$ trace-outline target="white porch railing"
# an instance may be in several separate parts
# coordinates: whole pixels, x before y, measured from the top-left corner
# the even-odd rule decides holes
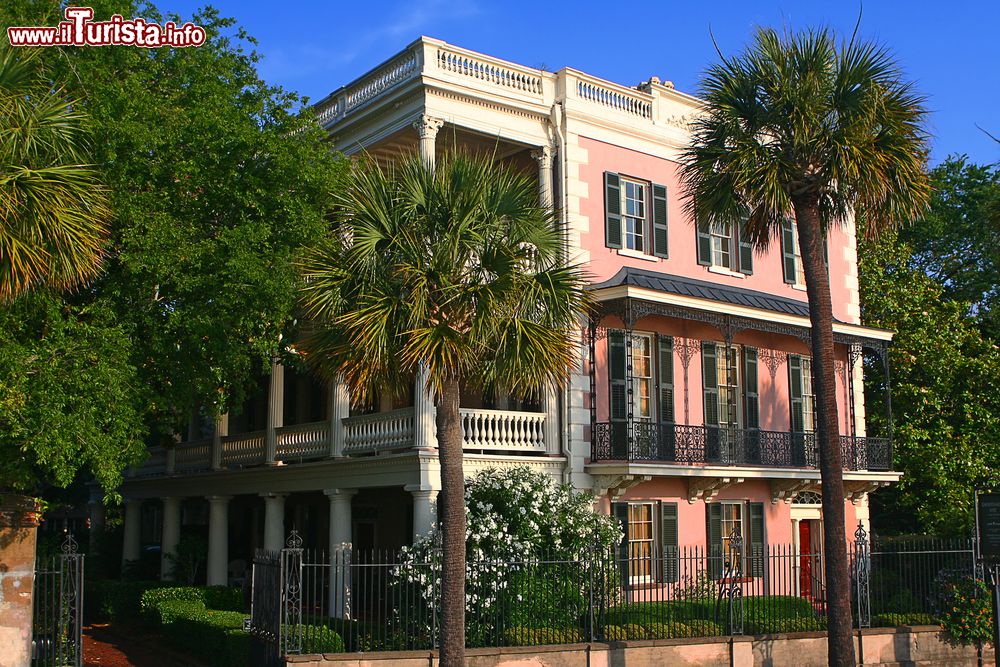
[[[283,427],[277,429],[277,458],[283,461],[320,458],[329,455],[329,421],[323,421]]]
[[[463,448],[473,450],[504,450],[522,452],[542,452],[546,450],[544,436],[545,413],[482,409],[460,409],[463,434]]]
[[[345,431],[345,441],[344,452],[346,456],[412,447],[414,435],[414,409],[409,407],[381,413],[345,418],[343,423]]]
[[[222,467],[255,465],[263,462],[265,457],[265,444],[264,431],[256,431],[223,437],[222,443],[221,463]]]
[[[166,448],[161,446],[148,448],[148,456],[139,466],[130,469],[127,474],[131,477],[138,477],[162,474],[166,468]]]
[[[205,439],[196,441],[178,444],[175,448],[174,470],[178,471],[201,470],[208,469],[211,463],[210,459],[211,443],[211,439]]]

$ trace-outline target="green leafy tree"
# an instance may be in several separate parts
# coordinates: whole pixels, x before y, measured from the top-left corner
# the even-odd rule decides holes
[[[38,51],[16,49],[0,41],[0,212],[0,303],[9,301],[33,287],[46,285],[61,289],[73,288],[95,276],[101,264],[108,211],[106,192],[90,162],[87,118],[80,108],[80,100],[73,98],[60,83],[54,84],[40,60]]]
[[[561,384],[570,365],[586,298],[584,277],[578,268],[564,263],[561,239],[551,213],[539,203],[536,184],[529,178],[485,158],[451,154],[435,170],[412,156],[384,169],[374,162],[361,163],[340,198],[334,233],[304,257],[301,270],[309,277],[304,290],[305,307],[316,327],[301,343],[309,361],[326,377],[342,376],[358,401],[376,392],[399,392],[412,383],[419,369],[424,367],[436,399],[436,423],[442,482],[437,512],[442,534],[441,664],[450,667],[464,664],[465,554],[466,523],[461,422],[459,411],[460,387],[496,388],[513,392],[535,391],[549,383]]]
[[[703,226],[718,221],[741,226],[750,242],[760,249],[767,247],[787,217],[796,220],[810,311],[812,352],[817,406],[817,433],[823,489],[824,547],[829,616],[829,663],[838,666],[855,665],[851,629],[850,587],[845,538],[845,515],[836,398],[830,281],[824,257],[825,240],[832,225],[847,223],[856,215],[859,228],[870,235],[919,216],[925,208],[929,193],[925,167],[924,104],[885,49],[856,39],[841,44],[828,29],[782,34],[770,29],[760,29],[746,52],[709,67],[699,89],[706,105],[693,123],[691,145],[685,152],[682,174],[687,186],[685,203],[693,219]]]
[[[205,45],[187,49],[97,48],[55,48],[41,50],[47,65],[64,79],[92,119],[94,130],[94,161],[101,165],[113,207],[109,252],[104,273],[85,297],[106,304],[133,340],[132,361],[139,371],[146,412],[156,438],[168,440],[199,404],[207,414],[237,408],[292,332],[299,279],[292,262],[297,249],[324,234],[331,191],[337,188],[346,169],[325,143],[325,135],[299,97],[260,80],[253,40],[230,20],[207,8],[190,18],[208,31]],[[3,25],[47,25],[59,20],[60,4],[39,0],[13,0],[0,9]],[[115,13],[161,22],[167,19],[149,5],[125,1],[99,0],[94,5],[97,20]]]
[[[117,324],[114,313],[99,303],[81,307],[66,304],[59,296],[44,291],[20,297],[8,306],[0,309],[0,490],[38,494],[50,486],[67,487],[82,470],[92,475],[106,491],[113,492],[121,484],[123,470],[143,457],[145,428],[137,401],[137,373],[130,360],[133,344],[126,329]]]
[[[987,334],[995,339],[1000,337],[1000,242],[1000,165],[975,165],[962,156],[952,156],[931,170],[930,177],[933,189],[929,211],[920,221],[901,230],[900,239],[914,249],[910,264],[933,278],[944,287],[943,297],[971,304],[971,310]]]
[[[889,351],[895,428],[893,434],[894,466],[905,474],[899,484],[873,495],[873,504],[882,509],[872,514],[893,518],[886,530],[930,531],[940,534],[968,535],[973,523],[973,488],[994,488],[1000,480],[1000,349],[977,328],[975,319],[969,317],[967,304],[946,297],[947,289],[925,272],[924,258],[914,259],[910,247],[891,236],[877,244],[863,241],[859,245],[862,316],[867,324],[897,331]],[[875,409],[866,417],[877,429],[884,418]],[[882,394],[883,386],[871,386],[873,398]],[[872,373],[865,383],[878,384],[878,375]],[[909,516],[914,523],[900,525]]]

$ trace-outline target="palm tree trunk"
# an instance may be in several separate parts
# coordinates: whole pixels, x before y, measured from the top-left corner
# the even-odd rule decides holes
[[[438,519],[442,535],[443,562],[442,566],[440,658],[440,667],[463,667],[465,652],[465,629],[466,525],[462,438],[459,407],[460,385],[458,379],[449,379],[442,384],[437,406],[436,422],[442,485],[438,501]]]
[[[816,398],[817,428],[822,491],[823,536],[828,617],[828,661],[832,667],[855,667],[855,658],[852,632],[851,589],[847,553],[843,480],[843,460],[840,443],[835,374],[832,303],[829,274],[825,259],[824,237],[816,197],[806,195],[793,199],[810,310],[813,379]]]

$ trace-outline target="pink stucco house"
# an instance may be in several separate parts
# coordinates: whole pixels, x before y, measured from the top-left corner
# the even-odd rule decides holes
[[[492,152],[516,168],[537,175],[540,198],[558,211],[572,257],[589,266],[598,310],[591,321],[581,322],[579,359],[565,386],[536,396],[462,396],[467,473],[495,466],[527,465],[596,495],[599,508],[622,518],[634,576],[658,577],[656,559],[677,547],[722,548],[733,533],[750,545],[794,544],[805,554],[819,544],[821,517],[809,346],[810,324],[793,221],[764,255],[750,251],[733,228],[701,229],[683,213],[677,160],[700,102],[656,77],[629,88],[568,68],[553,72],[523,66],[422,37],[385,62],[321,100],[314,108],[335,149],[349,155],[365,151],[383,160],[416,150],[428,161],[454,147]],[[209,538],[209,584],[237,578],[256,546],[279,548],[287,531],[295,526],[311,546],[399,547],[431,528],[440,481],[431,401],[419,377],[407,399],[352,406],[343,384],[328,386],[276,364],[241,412],[207,424],[193,418],[187,442],[153,450],[150,460],[126,480],[125,560],[135,560],[148,543],[170,554],[182,530],[203,530]],[[837,389],[849,531],[868,516],[868,493],[900,479],[891,469],[890,432],[866,433],[866,411],[889,408],[865,403],[862,358],[883,362],[892,333],[864,326],[860,319],[854,225],[847,223],[827,239],[838,357]]]

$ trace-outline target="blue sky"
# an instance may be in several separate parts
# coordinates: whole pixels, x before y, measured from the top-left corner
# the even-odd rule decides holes
[[[757,26],[788,26],[794,28],[827,25],[847,34],[854,29],[862,3],[806,0],[575,2],[556,0],[440,0],[412,1],[398,0],[261,2],[215,0],[212,4],[241,23],[259,41],[264,79],[318,99],[392,55],[421,34],[522,64],[556,70],[567,65],[630,86],[654,76],[673,81],[678,89],[692,93],[705,66],[717,58],[711,35],[726,54],[741,50]],[[1000,146],[978,129],[977,124],[1000,138],[1000,2],[993,0],[943,2],[870,0],[864,5],[860,33],[888,45],[929,102],[933,163],[952,153],[967,154],[978,163],[1000,162]],[[156,0],[161,10],[187,15],[205,3],[192,0]]]

